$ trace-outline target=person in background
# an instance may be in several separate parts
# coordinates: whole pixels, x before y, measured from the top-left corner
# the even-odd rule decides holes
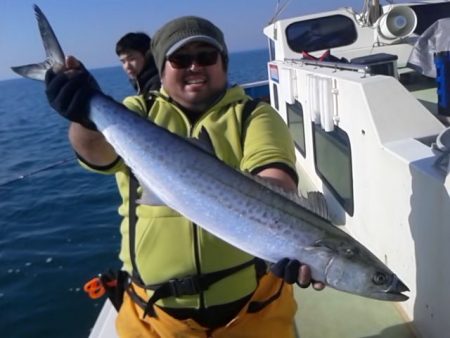
[[[107,174],[115,174],[122,202],[118,212],[124,217],[121,226],[122,242],[120,256],[126,276],[120,284],[124,288],[116,324],[119,337],[227,337],[281,337],[286,338],[295,337],[294,318],[297,306],[293,296],[293,282],[307,288],[311,284],[319,291],[324,285],[311,280],[311,268],[287,257],[274,264],[269,264],[233,246],[204,230],[168,207],[134,204],[137,195],[130,170],[88,118],[87,108],[91,94],[101,92],[92,77],[74,57],[66,59],[66,70],[56,73],[49,71],[46,77],[46,92],[50,105],[63,116],[72,121],[69,128],[69,138],[82,166],[92,171]],[[286,124],[269,104],[262,102],[255,104],[246,118],[244,112],[252,101],[245,93],[242,87],[228,84],[228,52],[222,31],[215,25],[204,18],[189,16],[172,20],[159,29],[152,40],[152,50],[162,85],[150,107],[142,94],[124,99],[124,105],[133,112],[179,135],[208,141],[216,156],[229,165],[272,182],[289,191],[297,191],[294,144]]]
[[[138,94],[147,93],[152,90],[158,90],[160,87],[160,82],[158,73],[155,64],[153,56],[150,49],[151,39],[148,35],[142,32],[130,32],[121,37],[116,44],[115,50],[118,57],[122,64],[123,69],[129,78],[132,85]]]

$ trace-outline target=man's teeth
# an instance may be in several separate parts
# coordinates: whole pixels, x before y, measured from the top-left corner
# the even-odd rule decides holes
[[[201,79],[194,79],[192,80],[185,81],[189,84],[195,84],[202,83],[205,81]]]

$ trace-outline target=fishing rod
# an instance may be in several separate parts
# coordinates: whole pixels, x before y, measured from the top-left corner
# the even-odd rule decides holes
[[[35,175],[44,171],[54,169],[63,165],[75,159],[74,157],[70,157],[58,161],[40,168],[36,170],[23,174],[0,183],[0,187],[4,187],[5,186]]]

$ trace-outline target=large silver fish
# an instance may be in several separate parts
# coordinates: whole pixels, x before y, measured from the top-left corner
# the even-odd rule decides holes
[[[145,189],[153,191],[161,201],[213,234],[241,249],[270,262],[275,262],[285,257],[294,258],[311,267],[312,278],[338,290],[382,300],[402,301],[409,298],[401,292],[410,291],[391,270],[366,248],[346,233],[334,226],[325,218],[311,211],[304,199],[292,197],[268,186],[228,166],[206,151],[185,139],[141,118],[114,101],[101,95],[95,95],[90,102],[90,118],[135,174]],[[12,68],[15,72],[26,77],[42,80],[46,69],[64,64],[64,55],[48,22],[39,8],[35,5],[35,11],[48,59],[42,63]]]

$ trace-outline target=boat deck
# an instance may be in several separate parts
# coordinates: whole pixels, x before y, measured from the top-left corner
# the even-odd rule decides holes
[[[401,81],[404,86],[423,104],[425,108],[429,111],[446,126],[450,126],[450,116],[438,115],[438,103],[437,86],[435,80],[421,75],[416,73],[404,73],[401,77]]]
[[[295,295],[298,305],[298,310],[295,318],[298,337],[303,338],[411,338],[416,337],[411,326],[402,316],[395,303],[372,300],[337,291],[329,288],[319,292],[311,288],[303,289],[295,286]],[[114,326],[116,313],[110,302],[106,301],[89,338],[113,338],[117,337]]]
[[[401,314],[398,306],[393,302],[378,301],[337,291],[331,288],[327,288],[319,292],[311,288],[303,289],[295,287],[295,295],[298,305],[298,310],[296,316],[296,324],[299,338],[409,338],[418,337],[414,332],[410,324]]]
[[[405,316],[402,315],[401,310],[397,303],[374,300],[338,291],[329,287],[321,291],[316,291],[312,288],[302,289],[296,286],[294,290],[298,308],[295,320],[297,331],[297,336],[301,338],[419,338]],[[302,195],[306,195],[307,191],[315,190],[313,184],[301,167],[297,167],[299,174],[303,179],[300,183],[299,188]],[[432,96],[433,91],[431,89],[427,94]]]

